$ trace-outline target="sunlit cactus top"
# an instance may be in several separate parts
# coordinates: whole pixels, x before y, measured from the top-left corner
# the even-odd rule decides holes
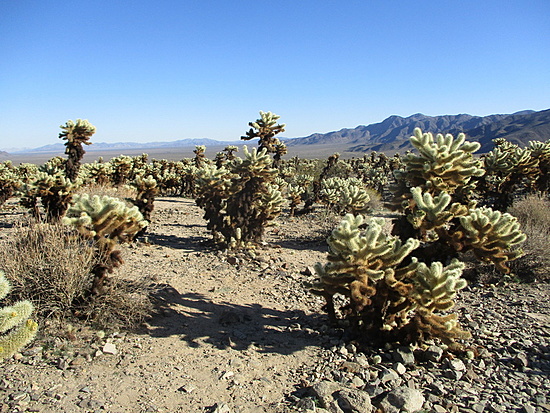
[[[89,123],[88,120],[77,119],[75,123],[71,120],[68,120],[65,125],[61,125],[60,128],[64,130],[59,134],[59,138],[66,140],[70,143],[82,143],[87,145],[92,144],[88,140],[96,131],[96,127]]]

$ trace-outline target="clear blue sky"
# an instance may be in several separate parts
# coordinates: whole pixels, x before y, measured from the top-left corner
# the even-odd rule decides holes
[[[550,108],[550,0],[314,0],[241,1],[195,0],[116,1],[0,0],[0,148],[35,147],[58,142],[59,125],[69,119],[86,118],[98,128],[92,142],[162,141],[199,137],[227,140],[239,139],[261,110],[276,112],[288,126],[284,136],[295,137],[378,122],[391,115],[408,116],[418,112],[430,115],[466,113],[480,115]]]

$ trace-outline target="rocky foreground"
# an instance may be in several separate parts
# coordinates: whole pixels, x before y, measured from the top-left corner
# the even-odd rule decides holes
[[[455,310],[473,337],[468,344],[474,351],[456,358],[435,342],[423,348],[391,347],[359,351],[342,328],[331,327],[321,309],[322,301],[308,293],[305,284],[316,279],[309,268],[317,261],[326,260],[326,225],[324,219],[280,217],[279,226],[268,230],[266,247],[247,258],[207,249],[209,236],[199,210],[189,199],[159,199],[147,243],[126,248],[125,263],[118,276],[148,277],[156,283],[159,312],[138,332],[106,331],[105,335],[81,326],[67,328],[68,333],[59,337],[42,337],[15,357],[0,363],[0,412],[214,412],[219,413],[358,412],[550,412],[550,283],[491,285],[473,284],[460,292]],[[1,217],[7,223],[0,237],[8,237],[9,217]]]

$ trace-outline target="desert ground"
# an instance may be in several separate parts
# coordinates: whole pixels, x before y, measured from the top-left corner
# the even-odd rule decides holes
[[[311,267],[317,262],[325,262],[328,249],[325,239],[336,222],[336,217],[323,213],[291,218],[283,213],[267,231],[264,244],[249,255],[213,250],[202,212],[190,198],[158,198],[145,241],[124,247],[125,264],[112,276],[124,279],[148,279],[154,287],[155,313],[136,331],[106,330],[104,335],[85,326],[73,325],[68,335],[54,338],[42,335],[15,356],[0,363],[0,412],[214,412],[219,413],[292,412],[362,412],[360,407],[331,404],[310,389],[317,384],[328,382],[370,395],[375,406],[393,388],[409,387],[422,395],[422,412],[520,412],[549,411],[550,367],[550,290],[548,284],[472,285],[462,292],[457,302],[457,310],[465,327],[474,333],[471,345],[481,350],[477,359],[400,362],[393,347],[362,353],[347,341],[344,327],[330,326],[320,298],[310,294],[306,285],[316,280]],[[11,202],[1,212],[0,240],[9,238],[13,226],[27,213]]]

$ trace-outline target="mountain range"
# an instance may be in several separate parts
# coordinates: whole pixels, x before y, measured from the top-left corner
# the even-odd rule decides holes
[[[504,138],[523,147],[531,140],[545,141],[550,139],[550,109],[542,111],[523,111],[512,114],[482,116],[474,116],[466,114],[434,116],[427,116],[419,113],[407,117],[391,116],[379,123],[321,134],[316,133],[306,137],[293,139],[287,142],[287,146],[300,145],[324,145],[328,144],[342,146],[343,150],[350,152],[364,152],[373,151],[389,153],[402,152],[412,149],[408,138],[413,135],[415,127],[420,127],[424,132],[457,134],[463,132],[467,135],[468,141],[477,141],[481,143],[481,147],[478,153],[489,152],[494,146],[492,140],[498,138]]]
[[[337,148],[339,152],[366,152],[375,151],[389,154],[400,153],[413,149],[408,138],[413,135],[415,127],[420,127],[424,132],[457,134],[464,131],[469,141],[477,141],[481,143],[481,148],[478,153],[488,152],[494,147],[492,139],[503,138],[522,147],[526,146],[530,140],[547,141],[550,137],[550,109],[541,111],[527,110],[510,114],[497,114],[486,116],[475,116],[466,114],[429,116],[418,113],[407,117],[393,115],[379,123],[358,126],[352,129],[348,128],[323,134],[317,133],[304,137],[288,139],[282,138],[289,147],[296,146],[306,147],[313,145],[317,148],[324,146]],[[244,141],[221,141],[210,139],[184,139],[175,141],[141,143],[129,142],[107,143],[94,143],[90,146],[86,147],[86,151],[115,151],[172,148],[188,148],[197,145],[213,146],[242,145]],[[46,153],[50,152],[63,153],[65,148],[62,142],[19,152],[23,153]]]

